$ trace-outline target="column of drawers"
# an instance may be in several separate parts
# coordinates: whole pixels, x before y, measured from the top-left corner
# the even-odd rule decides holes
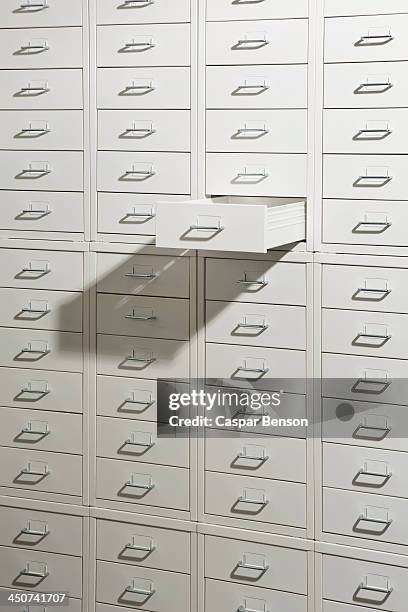
[[[122,241],[154,242],[156,209],[157,200],[169,203],[186,199],[191,194],[191,141],[191,79],[190,0],[181,0],[173,11],[161,3],[145,2],[108,3],[98,0],[97,5],[97,104],[98,112],[97,141],[98,150],[97,173],[98,205],[97,229],[99,237],[105,240]],[[125,10],[117,10],[118,6],[123,6]]]
[[[84,106],[83,81],[83,9],[81,0],[73,0],[68,11],[63,2],[42,0],[7,1],[0,7],[0,180],[2,192],[2,217],[0,223],[1,234],[32,238],[59,238],[82,239],[84,234],[83,110]]]

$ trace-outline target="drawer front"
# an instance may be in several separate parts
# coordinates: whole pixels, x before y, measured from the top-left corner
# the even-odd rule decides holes
[[[51,451],[61,453],[82,454],[82,416],[78,415],[27,409],[3,408],[2,407],[3,422],[0,434],[0,445],[4,446],[34,450]]]
[[[42,291],[30,289],[12,289],[0,288],[1,299],[0,304],[0,327],[14,327],[32,329],[58,330],[78,332],[82,331],[82,293],[75,293],[48,291]]]
[[[206,472],[205,481],[205,510],[207,514],[238,519],[258,522],[302,528],[306,528],[306,487],[302,484],[262,479],[251,477],[219,474],[211,472]],[[241,501],[249,498],[249,502]]]
[[[152,153],[98,152],[98,189],[102,191],[111,191],[151,193],[161,193],[159,192],[190,194],[190,155],[182,153]]]
[[[404,406],[370,403],[355,401],[346,403],[342,400],[326,399],[323,402],[322,427],[322,437],[327,442],[333,442],[344,443],[372,448],[388,449],[407,452],[405,440],[408,435],[408,416],[406,407]]]
[[[408,106],[408,84],[405,78],[407,67],[405,62],[376,62],[378,63],[334,64],[325,66],[324,75],[325,86],[324,103],[325,108],[379,108],[402,107]]]
[[[352,18],[325,19],[325,48],[324,53],[326,62],[363,62],[408,60],[408,42],[405,35],[408,24],[408,15],[378,15],[369,17],[365,16]]]
[[[156,424],[143,421],[137,422],[130,420],[102,417],[97,418],[97,456],[115,459],[130,460],[135,466],[140,462],[152,464],[189,468],[189,440],[181,435],[177,436],[173,434],[171,438],[167,432],[167,436],[160,437],[160,429]]]
[[[326,198],[346,198],[365,199],[368,190],[372,199],[401,200],[407,198],[408,188],[408,178],[406,174],[406,156],[373,156],[325,155],[323,166],[323,193]]]
[[[82,413],[82,375],[64,372],[54,372],[48,371],[36,372],[29,369],[11,368],[0,367],[0,387],[2,391],[2,405],[21,409],[38,410],[45,410],[74,413]]]
[[[131,462],[107,459],[97,459],[96,498],[110,500],[118,502],[189,511],[189,471],[185,469],[147,464],[132,465]]]
[[[120,562],[139,567],[150,567],[155,569],[164,570],[183,573],[190,573],[190,534],[172,529],[162,529],[149,526],[129,523],[122,523],[100,519],[97,523],[97,559],[115,562]]]
[[[206,28],[207,36],[207,48],[206,61],[207,65],[284,64],[294,64],[307,63],[308,24],[306,20],[264,21],[259,25],[250,21],[208,23]]]
[[[377,246],[408,246],[408,241],[405,229],[408,219],[406,201],[384,201],[366,200],[362,201],[352,200],[323,200],[323,242]]]
[[[306,482],[306,445],[304,440],[300,439],[253,435],[247,433],[212,430],[207,429],[205,443],[205,465],[207,470],[225,473],[256,476],[262,478],[268,478],[302,483]]]
[[[82,70],[66,69],[64,70],[20,70],[16,71],[0,70],[0,109],[5,110],[10,110],[83,109]]]
[[[128,565],[98,561],[96,571],[96,595],[97,601],[103,602],[157,612],[187,612],[190,608],[190,579],[187,575],[145,568],[138,568]],[[128,590],[134,588],[136,592]],[[148,591],[153,591],[151,596]],[[147,595],[142,591],[147,591]],[[171,598],[168,597],[171,592]]]
[[[378,449],[371,449],[335,444],[323,444],[323,482],[324,486],[335,488],[399,497],[408,497],[408,454]]]
[[[324,307],[399,313],[408,312],[408,270],[395,268],[330,265],[323,265],[322,270],[322,303]]]
[[[221,383],[237,387],[278,390],[282,389],[286,392],[305,393],[306,358],[304,352],[279,349],[225,345],[219,344],[206,344],[206,376],[207,380],[217,381],[221,380]]]
[[[191,149],[190,138],[190,111],[177,110],[149,111],[107,111],[99,111],[98,118],[98,150],[122,150],[155,151],[187,152]]]
[[[73,597],[81,597],[82,589],[82,565],[76,557],[39,552],[31,550],[22,550],[5,547],[0,547],[0,584],[4,587],[25,589],[29,588],[30,591],[51,592],[66,592]],[[22,571],[49,574],[44,578],[23,574]]]
[[[206,115],[206,148],[210,152],[259,153],[267,153],[272,151],[276,153],[305,153],[307,149],[307,116],[305,110],[233,110],[209,110]]]
[[[133,338],[125,336],[118,337],[108,335],[98,334],[97,361],[97,370],[99,374],[153,379],[164,378],[168,379],[177,378],[189,378],[189,342],[170,340],[161,340],[146,338]]]
[[[106,295],[98,295],[97,310],[97,328],[99,333],[168,339],[189,340],[189,301],[180,299],[160,298]]]
[[[306,349],[306,326],[305,309],[301,307],[273,306],[234,303],[226,304],[224,302],[208,301],[206,305],[206,342],[214,342],[255,346],[300,349]]]
[[[3,467],[0,479],[0,486],[24,491],[25,496],[30,496],[30,491],[42,492],[78,496],[82,496],[82,461],[81,457],[67,454],[36,451],[21,449],[0,447],[0,456]]]
[[[307,66],[269,66],[233,66],[226,68],[222,66],[214,66],[207,68],[206,84],[207,96],[207,108],[231,109],[284,108],[307,108]],[[279,88],[272,86],[279,81]]]
[[[1,546],[19,547],[34,550],[53,552],[66,555],[82,556],[82,518],[80,517],[33,510],[20,509],[15,507],[0,506],[0,540]]]
[[[97,28],[97,66],[106,67],[127,66],[131,67],[138,66],[190,66],[190,24],[178,24],[132,25],[120,27],[116,26],[105,26]]]
[[[62,25],[65,26],[80,26],[82,23],[82,4],[81,0],[72,0],[68,6],[64,0],[55,0],[51,3],[44,0],[29,0],[19,7],[15,0],[3,0],[0,10],[0,22],[2,28],[54,27]]]
[[[408,574],[408,569],[395,566],[368,562],[357,559],[325,555],[323,559],[323,598],[346,603],[357,603],[361,605],[369,605],[371,609],[382,609],[394,612],[403,612],[408,592],[407,578]],[[369,588],[362,588],[361,585],[378,587],[387,591],[389,587],[393,587],[390,594],[378,592]],[[357,610],[363,610],[359,606]]]
[[[0,151],[0,182],[5,189],[26,190],[46,190],[83,191],[83,154],[79,152],[42,152]]]
[[[231,610],[248,609],[248,606],[255,603],[260,606],[259,611],[264,606],[264,610],[279,610],[282,612],[306,612],[307,608],[307,599],[303,596],[265,589],[254,586],[250,586],[235,584],[207,579],[205,582],[205,598],[206,604],[205,608],[206,612],[212,612],[217,609],[226,610]]]
[[[406,148],[405,144],[408,137],[408,111],[404,109],[388,109],[384,110],[364,109],[325,110],[324,115],[324,152],[328,153],[405,154]]]
[[[308,5],[307,0],[289,0],[286,2],[277,4],[268,0],[258,1],[260,0],[252,0],[244,2],[231,2],[231,0],[207,0],[206,4],[207,8],[207,20],[212,21],[227,21],[243,19],[268,19],[291,18],[308,17]]]
[[[214,195],[222,195],[227,194],[234,195],[255,196],[304,197],[306,193],[306,177],[307,159],[306,155],[281,155],[267,154],[254,156],[246,154],[233,154],[211,153],[206,155],[206,181],[207,193]]]
[[[305,264],[229,259],[206,259],[206,298],[212,300],[236,301],[244,302],[286,304],[291,305],[306,305],[306,268]]]
[[[82,334],[67,332],[60,332],[2,328],[0,332],[0,365],[4,367],[27,367],[40,370],[46,369],[73,372],[81,372],[83,367],[82,348]]]
[[[323,528],[324,532],[365,539],[388,542],[398,544],[408,544],[408,501],[389,497],[382,497],[378,495],[335,490],[325,488],[323,492]],[[337,511],[341,507],[341,512]]]
[[[262,544],[258,542],[254,542],[210,536],[205,536],[205,577],[227,581],[231,583],[239,583],[294,593],[307,594],[307,555],[305,551]],[[243,567],[246,564],[264,566],[267,570],[261,571]]]
[[[1,229],[6,229],[12,231],[64,232],[84,232],[83,200],[83,195],[79,193],[48,192],[40,195],[36,192],[3,191]]]
[[[389,13],[402,13],[406,12],[407,8],[405,0],[389,0],[385,6],[384,5],[383,0],[324,0],[325,16],[342,16],[380,14],[384,12]]]
[[[186,67],[156,68],[138,68],[114,68],[98,69],[98,76],[97,103],[99,108],[138,109],[190,109],[190,69]]]
[[[83,287],[83,255],[79,253],[73,253],[57,251],[52,251],[20,249],[0,249],[0,287],[11,287],[75,291],[81,291]]]
[[[0,67],[4,69],[51,68],[80,68],[83,62],[82,51],[82,28],[37,29],[25,30],[17,29],[2,29],[0,44]]]
[[[189,297],[189,258],[142,255],[131,256],[115,254],[101,253],[98,256],[98,279],[97,288],[99,292],[133,295],[144,295],[168,297]]]
[[[0,114],[0,149],[59,150],[83,150],[83,120],[82,111],[3,111]]]
[[[322,362],[323,395],[327,397],[333,397],[391,404],[405,405],[408,392],[408,385],[406,381],[406,361],[347,355],[323,354]]]
[[[379,357],[384,357],[408,359],[408,328],[406,315],[386,313],[379,315],[379,313],[324,309],[322,313],[322,347],[324,352],[355,354]],[[337,329],[343,332],[335,333]]]
[[[133,2],[128,3],[125,10],[118,10],[121,5],[115,2],[108,3],[104,0],[97,0],[97,23],[102,24],[150,23],[187,22],[190,20],[190,0],[180,0],[171,7],[161,0],[158,2],[150,2],[147,0],[141,3]]]

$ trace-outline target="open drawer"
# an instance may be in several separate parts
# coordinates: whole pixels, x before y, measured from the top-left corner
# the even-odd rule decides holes
[[[215,197],[217,198],[194,200],[177,203],[158,203],[156,210],[156,243],[157,247],[200,249],[262,253],[279,246],[305,240],[306,230],[305,202],[299,199],[250,197]]]

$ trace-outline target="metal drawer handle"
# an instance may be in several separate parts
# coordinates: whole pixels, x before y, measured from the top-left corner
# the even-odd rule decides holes
[[[241,323],[237,323],[236,327],[238,328],[253,329],[264,331],[270,326],[266,324],[254,324],[239,322]]]
[[[384,296],[384,297],[388,296],[391,292],[393,290],[389,289],[380,289],[372,288],[360,287],[357,289],[357,293],[363,293],[365,292],[373,294],[380,294]]]
[[[48,128],[36,128],[29,126],[28,128],[24,128],[20,130],[19,134],[33,134],[33,137],[38,137],[44,135],[51,132],[52,131]]]
[[[135,399],[136,395],[135,391],[131,392],[131,396],[126,399],[126,403],[134,404],[144,406],[147,408],[153,405],[155,401],[151,398],[151,394],[149,400],[139,400]]]
[[[127,550],[132,550],[150,553],[154,551],[156,547],[155,546],[152,539],[150,538],[149,537],[150,545],[146,546],[135,544],[135,540],[137,536],[133,536],[132,540],[133,541],[127,544],[123,547]]]
[[[43,538],[50,534],[47,523],[43,523],[38,521],[33,521],[29,520],[26,527],[21,530],[21,533],[26,535],[42,537]],[[35,528],[34,529],[32,525],[41,525],[39,524],[43,525],[42,529]]]
[[[372,585],[370,585],[366,582],[361,582],[358,586],[356,592],[356,596],[362,590],[369,591],[375,593],[384,595],[383,601],[388,598],[393,591],[393,588],[390,584],[388,587],[384,586],[384,587]],[[388,583],[388,578],[387,581]]]
[[[360,230],[361,232],[365,231],[359,229],[365,227],[374,229],[370,230],[366,230],[372,233],[381,233],[389,229],[392,225],[392,221],[382,221],[384,222],[376,221],[367,221],[363,220],[359,221],[353,229],[354,232],[358,232]]]
[[[370,44],[371,42],[375,44],[376,42],[381,41],[383,40],[385,45],[386,44],[394,39],[394,37],[390,34],[386,34],[382,35],[369,35],[361,36],[361,38],[357,41],[357,45],[359,43],[365,43]]]
[[[240,128],[237,130],[237,134],[239,135],[247,133],[250,134],[256,134],[265,135],[269,133],[269,130],[266,128],[255,128],[243,127],[245,128]]]
[[[381,439],[386,437],[392,430],[392,427],[388,426],[382,426],[384,427],[369,424],[364,422],[361,422],[357,427],[354,433],[354,436],[357,437],[360,430],[368,430],[376,432],[380,432],[384,435],[381,438]]]
[[[355,528],[357,528],[358,524],[362,521],[372,524],[377,524],[385,526],[383,531],[384,531],[393,523],[393,519],[389,518],[388,520],[371,518],[362,514],[361,513],[355,524]]]
[[[153,273],[154,272],[148,273],[137,273],[133,270],[132,272],[126,273],[125,272],[125,277],[139,279],[153,279],[157,277],[157,274]]]
[[[122,176],[123,177],[125,178],[130,177],[135,177],[134,180],[141,180],[144,178],[149,178],[155,175],[155,171],[151,168],[150,170],[129,170],[124,172]]]
[[[242,49],[247,50],[258,50],[258,49],[268,45],[271,42],[265,37],[251,38],[243,38],[238,40],[232,47],[233,50],[238,50]]]
[[[127,43],[123,46],[123,49],[127,50],[135,48],[143,48],[150,49],[156,47],[155,43],[151,40],[149,41],[134,41]]]
[[[133,350],[131,355],[126,356],[126,361],[128,361],[146,364],[150,364],[156,361],[156,357],[152,356],[148,357],[137,357],[134,350]]]
[[[365,338],[373,339],[377,339],[387,341],[391,339],[393,335],[389,334],[372,334],[364,332],[365,333],[361,332],[358,335],[358,337]]]
[[[29,164],[28,168],[22,169],[14,178],[25,178],[38,179],[43,177],[51,173],[50,166],[48,162],[39,162],[42,164],[40,168],[38,163],[34,162]]]
[[[47,422],[35,422],[37,421],[31,422],[30,420],[27,425],[22,428],[21,433],[26,434],[41,436],[45,437],[51,433],[51,431]]]
[[[154,314],[148,315],[136,315],[134,310],[133,313],[124,316],[125,319],[133,320],[138,321],[143,321],[156,320],[157,318]]]
[[[257,84],[249,84],[245,82],[242,84],[238,85],[238,86],[233,93],[237,93],[242,91],[244,90],[248,90],[253,94],[257,92],[257,89],[260,94],[263,93],[271,87],[265,83],[265,82]]]
[[[121,220],[122,222],[128,219],[134,218],[139,219],[151,219],[155,217],[156,216],[154,212],[146,213],[138,213],[132,212],[134,213],[127,213]]]
[[[264,463],[269,459],[269,455],[259,456],[253,455],[249,455],[242,451],[237,455],[236,459],[240,460],[241,459],[260,462]]]
[[[251,285],[256,285],[261,286],[263,287],[268,285],[269,283],[268,281],[262,280],[253,280],[253,281],[245,279],[241,279],[237,281],[236,280],[237,284],[246,285],[244,286]]]
[[[358,178],[359,181],[370,180],[386,181],[389,182],[391,181],[393,177],[389,175],[360,175]]]
[[[50,88],[46,85],[42,86],[34,86],[28,85],[27,87],[23,87],[18,91],[22,94],[32,95],[36,95],[34,96],[45,94],[50,92]]]
[[[45,356],[52,352],[51,351],[50,349],[49,349],[47,344],[44,344],[46,348],[42,349],[33,347],[31,343],[28,343],[27,346],[21,349],[21,354],[28,354]]]
[[[42,276],[47,274],[51,272],[51,268],[49,266],[48,261],[47,264],[46,262],[44,267],[33,267],[32,263],[30,262],[27,266],[22,268],[21,271],[22,274],[29,274],[40,275]]]
[[[44,308],[33,308],[30,301],[29,306],[21,308],[20,312],[26,314],[30,314],[45,315],[50,313],[51,309],[48,308],[48,304],[46,304]]]
[[[232,0],[232,4],[238,5],[243,4],[258,4],[265,1],[266,0]]]
[[[154,0],[124,0],[123,4],[127,7],[134,5],[138,8],[150,5],[154,3]]]
[[[264,169],[260,171],[253,171],[249,172],[245,169],[242,171],[237,173],[237,177],[240,178],[265,178],[269,176],[269,175],[264,167]]]
[[[20,47],[20,50],[24,52],[27,51],[38,51],[40,52],[49,50],[50,48],[46,40],[45,42],[33,44],[29,43]]]
[[[362,83],[357,87],[356,91],[361,91],[365,88],[371,88],[373,87],[378,88],[383,87],[381,88],[386,88],[387,90],[393,87],[393,84],[389,81],[379,81],[377,82],[370,82]]]
[[[139,440],[138,442],[137,437],[137,436],[141,434],[142,434],[143,436],[144,432],[132,432],[129,438],[125,440],[125,445],[138,446],[149,449],[153,447],[155,444],[150,435],[150,441],[148,442],[143,442]]]
[[[20,575],[25,576],[40,578],[45,578],[49,576],[49,574],[46,563],[41,564],[34,562],[27,562],[26,567],[20,571]],[[37,570],[35,569],[31,569],[32,566],[40,568]]]
[[[29,208],[24,209],[19,213],[18,218],[22,218],[26,216],[41,217],[47,216],[48,215],[52,212],[48,205],[44,208],[40,208],[36,209],[32,207],[27,207]]]
[[[32,463],[30,462],[29,462],[26,467],[21,470],[21,473],[27,475],[31,475],[45,477],[51,474],[50,473],[50,472],[47,464],[44,464],[43,469],[33,467]]]
[[[41,399],[46,396],[50,394],[51,392],[46,381],[32,381],[27,384],[27,386],[23,387],[18,395],[24,395],[24,394],[40,396],[38,398],[34,398],[29,401],[36,401],[37,399]],[[38,386],[43,388],[35,388],[33,383],[37,383]]]
[[[262,494],[262,498],[257,499],[248,495],[248,491],[244,490],[243,494],[237,499],[241,503],[252,504],[250,505],[260,506],[261,508],[262,509],[268,505],[269,501],[265,496],[265,492],[261,492]]]
[[[392,476],[392,472],[390,472],[386,473],[386,474],[369,470],[365,468],[361,468],[357,473],[357,477],[361,475],[367,476],[380,477],[385,479],[385,482],[389,480]]]
[[[269,569],[269,565],[265,563],[263,565],[259,564],[255,564],[247,562],[244,554],[244,558],[238,562],[238,567],[245,569],[247,569],[264,572],[268,570]]]
[[[50,7],[49,6],[46,0],[41,1],[43,2],[34,2],[28,1],[19,5],[21,6],[19,7],[21,11],[29,11],[30,9],[34,11],[34,12],[45,9]]]
[[[256,605],[263,606],[261,607],[254,608],[252,602],[254,602],[255,604],[255,601],[251,598],[250,603],[246,601],[246,603],[239,606],[237,612],[269,612],[267,608],[267,605],[265,600],[257,600],[256,599]]]
[[[392,134],[392,130],[390,129],[373,129],[366,128],[364,129],[360,129],[357,133],[355,137],[357,140],[360,135],[369,134],[383,134],[385,138],[386,137]]]
[[[258,374],[263,374],[263,375],[269,372],[269,368],[251,368],[243,366],[238,366],[237,369],[239,371]]]
[[[132,91],[143,91],[150,92],[155,90],[155,88],[152,83],[148,83],[150,84],[142,85],[138,85],[134,84],[126,86],[124,90],[125,94]]]
[[[130,134],[134,134],[138,135],[142,134],[143,135],[149,136],[155,133],[153,126],[149,128],[139,128],[131,127],[133,128],[128,128],[122,133],[125,137]],[[139,136],[135,136],[139,138],[141,137]]]
[[[126,487],[137,488],[144,490],[148,492],[154,489],[155,485],[152,481],[152,479],[149,475],[148,479],[149,483],[148,481],[146,484],[139,482],[138,483],[134,476],[141,476],[136,474],[132,474],[130,478],[125,484]]]
[[[151,583],[150,588],[146,589],[140,587],[136,587],[135,585],[135,581],[132,581],[132,584],[127,586],[125,590],[125,591],[133,594],[137,594],[144,595],[148,597],[151,597],[156,591],[154,587],[153,583]]]
[[[190,225],[190,230],[212,231],[216,232],[215,231],[219,232],[224,230],[225,228],[222,226],[207,226],[195,224],[196,225]]]

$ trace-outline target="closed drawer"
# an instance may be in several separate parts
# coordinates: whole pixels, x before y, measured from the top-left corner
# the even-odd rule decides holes
[[[114,68],[98,69],[98,75],[97,104],[99,108],[138,109],[190,109],[190,69],[186,67],[146,68]]]
[[[0,458],[3,466],[0,478],[0,486],[19,490],[29,497],[31,491],[77,496],[82,496],[82,458],[78,456],[59,453],[54,453],[13,448],[0,447]]]
[[[104,24],[149,23],[188,22],[190,18],[190,4],[189,0],[179,0],[173,8],[162,2],[152,2],[148,0],[139,3],[133,1],[120,4],[120,0],[117,2],[107,3],[102,0],[97,0],[97,23]],[[120,10],[124,6],[126,10]]]
[[[2,405],[21,409],[38,410],[47,410],[74,413],[82,413],[82,375],[64,372],[54,372],[48,371],[36,372],[29,369],[11,368],[0,367],[0,386],[2,390]]]
[[[97,459],[97,470],[96,493],[97,498],[132,504],[138,504],[153,507],[160,507],[187,511],[189,507],[189,471],[185,469],[140,463],[135,465],[128,461],[123,461],[107,459]]]
[[[325,155],[323,171],[323,196],[329,198],[349,198],[364,199],[369,195],[372,199],[400,200],[405,199],[408,191],[408,179],[406,173],[406,155],[380,156]]]
[[[322,354],[322,368],[323,396],[374,402],[378,402],[402,405],[407,404],[408,386],[406,379],[406,361],[391,359],[371,358],[349,355]]]
[[[82,28],[35,29],[2,29],[0,44],[0,67],[6,69],[43,68],[72,68],[81,67],[83,62],[82,53]]]
[[[98,253],[98,277],[97,288],[99,292],[133,295],[145,295],[169,297],[189,297],[189,258],[143,255],[132,256],[115,254]]]
[[[206,298],[213,300],[300,305],[306,305],[306,268],[305,264],[295,263],[258,261],[231,259],[208,259],[206,261]]]
[[[234,65],[257,64],[294,64],[307,63],[308,21],[304,20],[264,21],[260,24],[249,21],[235,21],[215,23],[208,23],[206,29],[207,37],[206,65]]]
[[[2,407],[2,414],[4,418],[2,428],[0,432],[0,445],[11,447],[76,454],[82,454],[82,416],[78,415],[27,409],[6,408]]]
[[[32,330],[1,328],[0,333],[0,365],[4,367],[27,367],[42,370],[46,369],[73,372],[81,372],[83,367],[82,346],[82,334],[67,332],[57,332],[45,330]]]
[[[83,287],[83,255],[79,253],[55,251],[20,249],[0,249],[0,287],[12,287],[75,291],[81,291]]]
[[[407,64],[403,62],[377,62],[375,63],[325,65],[324,76],[325,87],[324,102],[325,108],[373,108],[408,107],[408,84],[405,78],[407,68]]]
[[[217,609],[228,610],[248,609],[248,606],[256,604],[260,606],[259,609],[271,610],[275,609],[284,612],[306,612],[307,608],[307,599],[303,596],[265,589],[254,586],[250,586],[235,584],[207,579],[205,582],[205,590],[206,612],[210,612]]]
[[[307,553],[304,551],[236,539],[231,539],[209,536],[205,536],[205,577],[219,580],[223,580],[233,583],[239,583],[294,593],[307,594]],[[263,569],[258,570],[245,567],[245,565],[256,565]]]
[[[82,565],[76,557],[39,552],[31,550],[22,550],[6,547],[0,547],[0,582],[2,586],[15,589],[16,588],[26,589],[43,592],[66,592],[73,597],[81,597],[82,589]]]
[[[307,108],[307,66],[269,66],[233,66],[226,68],[222,66],[214,66],[207,68],[206,84],[207,96],[207,108],[255,109],[260,108]],[[279,82],[279,89],[272,84]]]
[[[20,6],[13,0],[3,0],[0,10],[0,19],[1,27],[8,28],[49,27],[64,25],[65,26],[78,26],[82,24],[82,4],[81,0],[72,0],[68,6],[64,0],[53,0],[52,4],[44,0],[29,0],[22,2]]]
[[[178,299],[106,295],[98,295],[97,316],[97,328],[99,333],[169,339],[189,340],[189,301]]]
[[[262,478],[268,478],[302,483],[306,481],[306,445],[304,440],[292,438],[268,437],[238,432],[230,432],[206,429],[205,452],[205,465],[207,470],[225,473],[256,476]]]
[[[190,579],[187,575],[144,568],[138,568],[128,565],[98,561],[96,569],[96,595],[97,601],[141,609],[153,612],[187,612],[190,608]]]
[[[32,329],[40,329],[70,331],[78,332],[82,331],[82,293],[76,293],[33,290],[33,289],[13,289],[0,288],[0,327],[14,327]]]
[[[325,19],[325,48],[324,53],[326,62],[351,62],[408,60],[408,42],[405,35],[408,24],[408,15],[378,15],[368,17],[329,19]]]
[[[157,202],[156,244],[160,247],[177,248],[203,248],[210,250],[264,252],[268,249],[305,239],[305,204],[301,201],[273,198],[251,198],[228,197],[221,198],[193,200],[189,202],[172,204]],[[268,177],[264,168],[251,169],[243,167],[244,176],[236,180],[249,192],[248,185],[252,185],[253,190],[260,181],[259,176]],[[212,164],[218,163],[219,154],[215,154]],[[245,230],[248,225],[253,226],[250,234]],[[247,171],[253,173],[249,182]],[[228,154],[221,157],[228,159]],[[237,184],[236,190],[240,191]],[[219,193],[223,193],[221,187]]]
[[[377,495],[335,490],[325,488],[323,492],[323,531],[346,536],[402,544],[408,544],[408,501],[389,497],[382,497]],[[341,512],[337,511],[341,507]]]
[[[139,151],[164,151],[187,152],[191,149],[190,140],[190,112],[181,110],[161,111],[105,111],[98,112],[98,150],[134,150],[135,148]]]
[[[408,111],[404,109],[393,109],[379,110],[367,109],[363,110],[357,109],[345,110],[326,110],[324,114],[324,152],[328,153],[405,154],[406,150],[405,144],[408,137]]]
[[[322,347],[324,352],[357,354],[370,356],[408,359],[408,328],[406,315],[386,313],[382,314],[366,311],[362,312],[354,311],[323,309],[322,314]],[[343,330],[337,334],[336,330]]]
[[[323,200],[323,242],[377,246],[407,246],[408,242],[405,229],[408,218],[407,205],[405,201],[384,201],[366,200],[362,201],[350,200]]]
[[[408,270],[395,268],[328,265],[323,265],[322,270],[322,303],[324,307],[387,312],[408,312]]]
[[[305,153],[307,149],[307,118],[305,110],[266,110],[262,111],[246,110],[209,110],[206,115],[206,147],[208,152],[217,152],[266,153],[270,152],[281,153]]]
[[[102,67],[129,66],[190,66],[190,24],[185,24],[167,24],[116,26],[103,26],[97,28],[97,64]]]
[[[371,14],[376,15],[383,13],[401,13],[406,12],[407,8],[405,0],[389,0],[385,6],[382,0],[325,0],[325,15],[330,16],[367,15]]]
[[[307,159],[306,155],[265,154],[260,155],[211,153],[206,155],[206,192],[213,195],[222,195],[226,194],[250,196],[301,197],[306,196],[306,177]]]
[[[61,232],[84,232],[83,209],[83,195],[79,193],[48,192],[41,195],[35,192],[3,191],[1,229],[16,231]]]
[[[325,441],[343,443],[372,448],[377,448],[401,451],[407,452],[405,440],[408,435],[408,416],[406,408],[403,406],[361,402],[357,401],[349,402],[333,399],[325,399],[323,403],[322,422],[322,436]]]
[[[278,390],[282,389],[286,392],[305,393],[305,386],[306,364],[305,353],[301,351],[267,348],[236,346],[217,344],[206,344],[206,380],[221,380],[221,384],[226,384],[231,386],[262,389]]]
[[[98,152],[98,189],[102,191],[111,191],[153,193],[190,193],[190,155],[182,153],[152,153]]]
[[[407,580],[408,574],[407,568],[403,568],[392,565],[373,563],[355,559],[325,555],[323,559],[323,598],[346,603],[356,603],[360,605],[367,605],[371,608],[388,610],[394,612],[403,612],[408,592]],[[358,610],[363,609],[358,606]]]
[[[212,21],[227,21],[243,19],[267,19],[308,17],[308,5],[307,0],[289,0],[284,3],[272,3],[262,0],[256,0],[233,2],[229,0],[207,0],[207,20]]]
[[[3,111],[0,114],[0,149],[60,150],[83,150],[83,120],[82,111]]]
[[[407,497],[408,485],[408,454],[378,449],[370,449],[337,444],[324,443],[323,448],[323,485],[329,487],[400,497]]]
[[[189,464],[189,440],[181,435],[177,436],[177,429],[170,434],[166,431],[166,435],[161,435],[160,428],[156,424],[143,421],[138,422],[133,420],[102,417],[97,418],[97,455],[101,457],[126,460],[132,461],[135,466],[138,462],[187,468]]]
[[[79,152],[44,152],[0,151],[0,180],[3,188],[21,190],[46,190],[83,191],[83,155]]]
[[[0,542],[2,546],[20,547],[35,550],[53,552],[68,555],[82,555],[82,517],[31,510],[21,509],[16,507],[0,506]]]
[[[20,70],[16,71],[0,70],[0,108],[5,110],[68,109],[83,109],[82,70],[66,70]]]
[[[208,301],[206,305],[206,342],[214,342],[255,346],[300,349],[306,349],[306,326],[305,309],[300,307],[272,306],[233,303],[227,304],[223,302]]]
[[[162,529],[144,525],[103,520],[98,520],[97,525],[97,559],[115,562],[119,562],[140,567],[149,567],[157,569],[183,573],[190,573],[190,534],[172,529]]]

